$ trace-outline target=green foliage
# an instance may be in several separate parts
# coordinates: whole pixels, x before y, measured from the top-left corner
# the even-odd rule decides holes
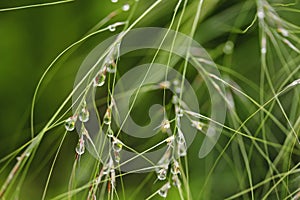
[[[1,1],[0,6],[1,41],[0,46],[1,101],[0,182],[0,199],[158,199],[162,198],[171,199],[300,199],[300,145],[299,141],[300,121],[299,87],[300,83],[300,28],[299,19],[300,5],[298,1],[264,0],[198,0],[136,0],[115,2],[107,0],[70,0],[47,3],[39,3],[35,1]],[[199,112],[193,112],[183,103],[185,92],[180,84],[178,99],[167,89],[176,83],[162,82],[158,85],[138,87],[130,101],[132,105],[132,118],[141,126],[149,124],[150,118],[145,114],[153,104],[161,104],[166,111],[164,120],[156,130],[157,134],[150,138],[136,138],[125,134],[114,122],[114,91],[117,81],[134,66],[155,61],[165,64],[181,73],[189,81],[199,100]],[[187,60],[193,61],[203,73],[199,74],[187,61],[162,50],[143,50],[139,52],[131,52],[115,60],[122,37],[117,37],[97,60],[108,59],[99,70],[95,70],[99,63],[92,63],[91,72],[85,74],[83,91],[73,106],[72,97],[80,83],[74,84],[77,72],[85,58],[98,44],[116,33],[126,34],[134,28],[151,26],[162,27],[184,33],[200,43],[210,55],[221,74],[220,78],[205,70],[196,53],[187,53]],[[162,146],[170,146],[158,163],[152,163],[153,172],[139,173],[143,168],[125,172],[120,171],[122,163],[122,150],[127,149],[140,158],[144,158],[144,153],[154,151]],[[210,81],[226,105],[227,110],[225,123],[212,120],[210,95],[206,80]],[[98,140],[111,141],[111,153],[105,152],[86,127],[92,109],[97,111],[99,125],[105,133],[105,137]],[[206,157],[198,159],[199,148],[205,137],[210,124],[222,133],[215,147]],[[188,116],[191,127],[198,132],[187,152],[184,138],[178,122],[178,115]],[[85,102],[90,89],[95,96],[91,106]],[[175,149],[180,150],[179,157],[174,156]],[[104,155],[108,157],[101,162],[98,158]],[[78,135],[75,130],[76,125],[81,127]],[[223,85],[225,90],[219,89],[218,84]]]

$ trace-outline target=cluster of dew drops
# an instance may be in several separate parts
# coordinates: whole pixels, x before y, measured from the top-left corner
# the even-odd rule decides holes
[[[180,176],[181,174],[179,161],[180,157],[186,156],[187,152],[187,148],[185,138],[180,126],[180,119],[183,115],[184,112],[181,106],[180,100],[178,96],[181,92],[181,83],[177,78],[171,82],[165,81],[158,84],[161,89],[170,89],[172,86],[175,92],[172,98],[172,103],[175,108],[177,131],[175,135],[172,135],[171,130],[170,122],[168,119],[164,119],[161,124],[161,131],[167,133],[171,136],[166,139],[167,145],[167,149],[161,159],[159,160],[155,169],[158,180],[163,181],[167,179],[168,171],[172,174],[172,178],[171,178],[173,186],[180,188],[181,186]],[[110,175],[110,184],[114,187],[116,183],[115,178],[115,169],[113,159],[116,163],[120,163],[120,153],[124,144],[115,136],[111,126],[111,116],[113,104],[112,102],[108,107],[103,118],[103,123],[108,126],[107,135],[112,141],[113,158],[109,156],[108,160],[104,165],[98,177],[100,184],[100,180],[103,175]],[[83,100],[80,105],[78,111],[72,116],[65,120],[65,129],[68,131],[73,131],[78,120],[81,122],[81,129],[79,135],[79,140],[75,150],[77,155],[80,156],[85,153],[85,141],[91,141],[88,131],[85,127],[84,123],[88,122],[89,118],[89,111],[85,100]],[[96,75],[93,80],[93,87],[95,88],[103,86],[105,84],[107,73],[111,73],[112,74],[116,72],[116,65],[115,58],[118,53],[120,47],[118,43],[106,57],[103,65]],[[158,190],[158,194],[162,197],[166,197],[171,185],[169,181]],[[191,120],[192,126],[201,131],[203,124],[197,121]],[[117,0],[112,0],[112,2],[117,2]],[[129,9],[126,5],[125,10]]]
[[[91,141],[88,131],[85,127],[84,123],[89,122],[89,112],[86,101],[84,99],[80,104],[78,110],[74,115],[65,120],[65,129],[68,131],[73,131],[78,120],[78,118],[81,123],[81,129],[79,133],[79,140],[75,150],[80,157],[85,151],[85,140]],[[116,67],[115,58],[118,51],[119,46],[117,44],[111,51],[106,58],[103,65],[96,75],[93,80],[93,87],[95,88],[103,86],[105,84],[106,78],[107,73],[116,73]],[[121,148],[120,142],[116,142],[118,138],[114,138],[113,133],[110,127],[111,117],[111,113],[112,105],[109,105],[104,116],[103,123],[109,125],[108,134],[109,137],[113,138],[113,143],[112,141],[114,152],[115,150],[115,155],[119,155]],[[120,160],[118,157],[116,160]]]
[[[161,124],[161,131],[172,135],[166,139],[167,145],[167,149],[162,157],[158,162],[155,169],[158,181],[163,181],[167,179],[168,172],[169,170],[172,176],[171,180],[174,187],[181,188],[180,174],[181,175],[179,160],[180,158],[186,156],[187,152],[186,140],[180,126],[180,120],[184,113],[183,109],[180,106],[180,100],[178,96],[181,92],[180,81],[176,79],[171,83],[168,81],[161,82],[158,87],[166,89],[173,86],[176,93],[172,96],[172,103],[175,108],[175,112],[177,127],[177,131],[175,135],[170,134],[171,132],[171,127],[169,119],[164,119]],[[103,118],[103,123],[108,126],[107,132],[107,136],[112,139],[113,158],[110,156],[107,163],[103,167],[99,176],[108,175],[110,176],[110,182],[113,187],[115,186],[115,170],[113,159],[116,163],[120,163],[120,153],[124,144],[119,139],[114,136],[114,132],[111,128],[111,116],[113,104],[108,106]],[[89,120],[89,112],[85,100],[81,105],[78,113],[68,118],[65,122],[65,127],[67,131],[73,131],[78,118],[82,125],[79,136],[79,140],[75,150],[79,156],[83,154],[85,149],[85,142],[84,138],[89,139],[88,132],[83,124]],[[104,66],[97,74],[93,81],[93,87],[100,87],[104,85],[106,78],[106,73],[116,73],[116,68],[114,60],[110,58],[111,59],[106,59]],[[166,197],[171,185],[168,180],[158,191],[158,194],[162,197]],[[192,121],[192,126],[201,131],[203,124],[197,121]]]
[[[78,109],[74,115],[65,120],[65,129],[68,131],[73,131],[75,128],[77,122],[81,123],[81,128],[79,134],[79,140],[77,145],[75,149],[77,157],[79,157],[84,154],[85,150],[85,141],[90,141],[92,144],[92,140],[89,135],[88,131],[85,127],[84,123],[89,122],[89,111],[85,100],[83,100]],[[119,51],[120,44],[118,44],[111,49],[104,61],[104,63],[99,71],[98,71],[93,80],[93,88],[101,87],[105,84],[107,73],[114,74],[116,71],[117,63],[116,65],[115,59]],[[107,132],[107,136],[111,139],[112,148],[114,160],[116,163],[120,163],[120,153],[124,144],[118,139],[114,136],[114,132],[111,128],[111,115],[113,104],[108,106],[103,118],[103,123],[108,126]],[[107,161],[104,165],[97,179],[99,184],[102,176],[105,175],[110,176],[110,183],[112,187],[115,187],[116,182],[115,179],[115,169],[113,159],[111,155],[109,155],[109,159]],[[94,196],[93,189],[91,195]]]
[[[174,106],[175,110],[175,115],[176,119],[175,121],[177,129],[175,135],[172,134],[170,122],[166,117],[162,122],[161,127],[161,131],[167,133],[171,136],[166,139],[167,145],[167,149],[162,157],[158,162],[155,170],[159,181],[163,181],[167,179],[168,171],[170,171],[171,177],[171,181],[174,187],[179,188],[181,187],[181,183],[180,178],[181,174],[180,161],[180,157],[183,157],[187,155],[187,147],[185,138],[180,126],[180,121],[184,114],[184,110],[182,108],[182,101],[179,97],[182,90],[181,87],[181,80],[176,79],[171,82],[169,81],[164,81],[159,84],[160,88],[165,89],[169,89],[173,87],[174,94],[171,101]],[[167,181],[158,191],[158,193],[161,197],[166,198],[168,191],[171,187],[170,181]],[[202,131],[203,126],[202,122],[191,120],[192,126],[201,131]]]
[[[181,187],[180,175],[181,175],[179,160],[182,157],[186,156],[187,152],[186,140],[180,126],[180,120],[184,113],[183,109],[180,106],[180,100],[178,96],[181,91],[179,80],[175,79],[172,83],[168,81],[161,82],[158,87],[168,89],[172,86],[176,94],[173,95],[172,102],[175,108],[176,121],[177,125],[177,133],[174,135],[171,134],[171,127],[169,119],[164,119],[161,124],[161,131],[172,135],[166,139],[167,145],[167,150],[157,164],[155,169],[158,181],[163,181],[167,179],[168,172],[169,170],[172,176],[171,180],[174,187]],[[120,153],[124,144],[119,139],[114,136],[114,132],[111,128],[111,115],[113,104],[108,106],[103,118],[103,123],[108,126],[107,132],[107,136],[112,139],[112,147],[114,160],[110,155],[107,163],[103,167],[101,171],[101,176],[106,175],[110,175],[110,182],[113,187],[115,184],[115,172],[113,159],[116,163],[120,163]],[[89,139],[88,132],[83,124],[89,120],[89,113],[85,101],[81,105],[78,113],[68,118],[65,122],[65,127],[67,131],[74,131],[77,118],[82,122],[82,127],[79,136],[79,140],[75,150],[79,156],[83,154],[85,149],[85,142],[84,138]],[[100,87],[104,85],[106,78],[106,73],[116,73],[116,65],[113,59],[106,59],[104,66],[97,74],[93,81],[93,87]],[[158,190],[158,194],[162,197],[166,197],[171,185],[169,181]],[[192,126],[201,131],[203,124],[197,121],[192,121]]]

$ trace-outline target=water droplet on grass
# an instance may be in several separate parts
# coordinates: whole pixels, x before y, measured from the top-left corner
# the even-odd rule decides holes
[[[107,136],[109,137],[113,137],[114,135],[114,134],[113,130],[109,127],[108,131],[107,132]]]
[[[82,122],[87,122],[89,119],[89,113],[88,109],[84,108],[82,108],[79,114],[79,120]]]
[[[262,54],[266,54],[267,52],[267,41],[266,37],[263,37],[261,41],[261,52]]]
[[[203,123],[202,123],[198,121],[192,120],[191,119],[192,123],[191,125],[197,129],[197,130],[202,131],[203,129]]]
[[[127,11],[130,9],[130,5],[128,4],[124,4],[122,8],[122,10],[126,12]]]
[[[106,75],[102,72],[101,72],[95,77],[94,81],[94,85],[93,83],[94,87],[100,87],[104,85],[105,83]]]
[[[169,190],[171,186],[169,182],[166,183],[166,184],[162,186],[158,192],[158,193],[161,197],[166,198],[167,196],[168,190]]]
[[[164,81],[160,83],[159,84],[160,88],[165,89],[171,88],[170,87],[171,83],[168,81]]]
[[[123,146],[120,140],[116,138],[114,138],[112,143],[112,147],[114,151],[119,152],[122,150],[122,146]]]
[[[114,166],[112,158],[110,157],[108,162],[105,164],[104,163],[103,170],[103,175],[107,175]]]
[[[114,32],[116,29],[115,25],[109,25],[108,27],[109,31]]]
[[[179,128],[178,130],[178,134],[176,138],[177,143],[180,144],[184,144],[185,143],[185,139],[183,134],[181,130]]]
[[[103,119],[104,124],[109,125],[111,122],[111,108],[110,107],[108,108],[107,109]]]
[[[173,175],[172,178],[172,182],[174,186],[178,188],[181,187],[181,183],[178,176],[177,175]]]
[[[262,54],[266,54],[267,50],[264,46],[262,49],[261,47],[261,52]]]
[[[162,121],[161,128],[162,132],[166,132],[169,128],[170,130],[170,124],[169,120],[165,119]]]
[[[178,161],[174,160],[171,170],[171,173],[174,174],[180,174],[180,167]]]
[[[178,117],[182,117],[183,116],[183,112],[182,108],[181,108],[178,106],[175,107],[176,114]]]
[[[157,178],[160,180],[165,180],[167,176],[167,169],[164,167],[160,167],[158,171],[157,169]]]
[[[263,19],[265,16],[264,12],[261,10],[257,12],[257,15],[259,19]]]
[[[105,165],[103,168],[103,175],[107,175],[109,171],[108,165]]]
[[[177,150],[178,156],[180,156],[181,157],[186,155],[187,154],[187,150],[186,143],[184,136],[181,130],[179,129],[178,128],[178,133],[176,138],[177,144]]]
[[[282,34],[284,37],[288,37],[289,35],[289,34],[288,30],[287,30],[283,28],[278,28],[278,32]]]
[[[174,79],[176,80],[173,80],[173,84],[174,86],[178,86],[180,82],[178,79]]]
[[[109,64],[108,64],[107,68],[107,72],[112,73],[116,73],[116,65],[114,61],[112,62]]]
[[[232,54],[234,46],[234,43],[231,41],[227,41],[224,46],[223,51],[224,53],[228,55],[231,54]]]
[[[176,86],[174,89],[177,94],[180,94],[181,92],[181,87],[180,86]]]
[[[68,118],[65,122],[65,129],[68,131],[73,131],[75,129],[75,125],[77,118],[78,117],[72,116]]]
[[[85,143],[83,137],[83,135],[82,135],[79,140],[75,150],[78,155],[80,155],[84,154],[85,150]]]
[[[178,156],[183,157],[184,155],[185,157],[187,153],[187,149],[185,143],[183,144],[178,144],[177,148]]]
[[[300,79],[298,79],[294,81],[290,84],[290,86],[294,86],[300,84]]]
[[[165,139],[167,140],[164,140],[169,144],[167,145],[171,145],[173,142],[175,137],[174,136],[173,134],[172,136],[171,136]]]
[[[177,95],[173,95],[172,100],[173,105],[174,104],[178,104],[179,102],[178,96]]]

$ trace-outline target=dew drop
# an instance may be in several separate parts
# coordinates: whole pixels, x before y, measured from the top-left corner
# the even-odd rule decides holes
[[[165,180],[167,176],[167,170],[168,169],[162,168],[158,170],[157,173],[157,178],[160,180]]]
[[[278,32],[282,34],[284,37],[288,37],[289,33],[288,30],[287,30],[283,28],[278,28]]]
[[[73,131],[75,129],[75,125],[77,118],[78,117],[72,116],[68,118],[65,122],[65,129],[68,131]]]
[[[122,8],[123,11],[128,11],[130,9],[130,5],[128,4],[124,4]]]
[[[171,173],[175,175],[178,174],[180,174],[180,167],[178,161],[174,160],[171,170]]]
[[[165,119],[162,121],[161,127],[162,131],[162,132],[166,132],[170,127],[170,123],[169,120]]]
[[[186,156],[187,152],[187,149],[185,143],[181,144],[179,143],[177,147],[177,153],[179,154],[177,155],[181,157]]]
[[[169,182],[166,183],[166,184],[162,186],[158,192],[158,193],[161,197],[166,198],[167,196],[168,190],[169,190],[171,186]]]
[[[93,83],[94,87],[100,87],[104,85],[105,83],[106,75],[102,72],[101,72],[95,77],[94,81],[94,85]]]
[[[184,136],[181,130],[179,128],[178,130],[178,134],[176,138],[177,144],[177,150],[178,156],[180,156],[181,157],[186,155],[187,154],[187,150],[186,143]]]
[[[171,83],[168,81],[164,81],[159,84],[160,88],[165,89],[171,88],[170,87]]]
[[[109,25],[108,27],[109,31],[114,32],[116,29],[115,25]]]
[[[266,47],[267,45],[267,41],[266,37],[263,37],[261,41],[261,52],[262,54],[266,54],[267,52],[267,47]]]
[[[179,85],[179,81],[180,80],[177,79],[173,80],[173,84],[174,86],[178,86]]]
[[[231,54],[232,54],[234,46],[234,43],[231,41],[227,41],[224,46],[223,51],[224,53],[228,55]]]
[[[85,146],[84,142],[85,143],[82,135],[79,140],[75,150],[78,155],[80,155],[84,154],[85,150]]]
[[[180,188],[181,187],[181,183],[177,175],[174,174],[172,177],[172,182],[175,187]]]
[[[119,163],[121,158],[120,157],[120,152],[115,151],[114,154],[114,156],[115,162]]]
[[[180,86],[176,86],[174,89],[177,94],[180,94],[181,92],[181,87]]]
[[[203,123],[202,123],[198,121],[192,120],[192,124],[190,124],[198,130],[201,131],[203,130]]]
[[[175,112],[176,110],[176,115],[179,117],[183,117],[183,112],[182,108],[181,108],[177,106],[176,105]]]
[[[261,52],[262,54],[266,54],[267,51],[265,47],[263,47],[262,49],[261,47]]]
[[[123,146],[120,140],[116,138],[114,138],[112,143],[112,147],[114,151],[119,152],[122,150],[122,146]]]
[[[114,167],[112,158],[110,156],[108,163],[104,164],[103,169],[103,175],[107,175],[113,167]]]
[[[264,12],[261,10],[259,11],[258,11],[257,15],[259,19],[263,19],[265,16]]]
[[[178,130],[178,134],[176,138],[177,143],[180,144],[185,144],[185,139],[183,134],[181,130],[179,128]]]
[[[185,140],[183,136],[178,136],[177,139],[177,143],[180,144],[184,144],[185,142]]]
[[[162,162],[162,160],[159,161],[159,163],[163,163],[165,164],[161,164],[157,166],[155,170],[157,175],[158,180],[165,180],[167,176],[168,165],[169,165],[167,161],[166,164],[164,158]]]
[[[116,65],[114,61],[113,61],[109,64],[108,64],[107,68],[107,72],[112,73],[116,73]]]
[[[300,79],[296,79],[298,80],[294,80],[290,85],[290,86],[294,86],[300,84]]]
[[[174,105],[179,103],[179,100],[177,95],[173,95],[172,100],[172,104],[174,104]]]
[[[114,135],[114,133],[112,129],[110,127],[107,132],[107,136],[109,137],[113,137]]]
[[[103,168],[103,175],[107,175],[109,173],[109,169],[108,165],[104,165]]]
[[[175,79],[174,81],[173,79],[172,85],[173,83],[175,93],[180,94],[181,92],[181,84],[180,86],[181,81],[179,79]]]
[[[165,140],[165,141],[169,144],[173,143],[174,139],[174,135],[173,135],[169,137]]]
[[[108,108],[106,111],[106,112],[103,119],[104,124],[109,125],[111,122],[111,108]]]
[[[87,122],[89,119],[89,113],[88,109],[84,108],[82,108],[79,114],[79,120],[82,122]]]

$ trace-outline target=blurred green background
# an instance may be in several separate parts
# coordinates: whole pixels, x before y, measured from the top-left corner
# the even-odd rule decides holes
[[[26,142],[30,140],[30,107],[35,88],[43,73],[56,56],[68,46],[78,40],[101,20],[114,10],[129,2],[120,0],[115,4],[108,0],[76,0],[76,1],[64,4],[10,11],[0,12],[0,109],[0,158],[4,157]],[[257,23],[244,35],[235,35],[235,49],[230,58],[223,53],[223,48],[229,37],[233,27],[244,29],[250,24],[255,15],[255,8],[250,1],[249,5],[244,5],[245,1],[219,1],[213,0],[208,3],[205,12],[205,17],[198,27],[195,37],[209,52],[215,61],[220,65],[224,65],[249,79],[258,87],[260,68],[258,32]],[[114,34],[106,31],[88,40],[75,51],[59,60],[42,86],[42,91],[38,96],[35,113],[35,127],[36,133],[43,127],[72,89],[76,73],[82,61],[90,50],[101,41]],[[30,174],[26,179],[22,194],[27,195],[22,199],[39,199],[43,190],[53,156],[63,132],[63,126],[47,133],[29,170]],[[240,154],[233,160],[231,154],[235,154],[238,148],[235,143],[227,154],[222,158],[209,182],[208,190],[204,192],[207,199],[222,199],[226,196],[238,191],[238,182],[235,176],[235,164],[240,162]],[[199,191],[203,186],[206,174],[228,140],[228,134],[223,135],[215,150],[204,160],[192,159],[197,155],[202,138],[198,136],[189,151],[190,184],[195,200]],[[66,191],[74,157],[74,149],[78,139],[76,133],[68,133],[67,137],[57,163],[49,188],[49,196],[51,197]],[[154,26],[165,27],[169,24],[176,0],[165,2],[144,19],[138,26]],[[147,175],[129,175],[124,178],[128,194],[135,192],[137,182],[143,180]],[[40,3],[36,1],[14,0],[1,0],[0,9],[24,5]],[[254,175],[255,183],[262,179],[268,166],[258,155],[257,162],[252,167],[262,169]],[[134,199],[141,199],[155,191],[157,185],[150,191],[155,181],[154,175],[141,191],[145,192],[137,195]],[[231,77],[255,99],[259,100],[258,92],[243,81]],[[138,17],[153,1],[141,0],[134,18]],[[4,182],[6,175],[13,166],[14,161],[5,168],[5,173],[0,173],[0,185]],[[109,22],[121,21],[128,17],[129,12],[123,12]],[[299,23],[299,16],[295,14],[289,14],[285,16],[295,23]],[[241,106],[240,114],[244,119],[248,114],[248,110]],[[170,199],[178,197],[177,192],[172,189]],[[190,30],[187,25],[182,31],[188,34]],[[241,18],[241,22],[235,24],[237,16]],[[251,145],[251,140],[246,140],[247,147]],[[191,10],[187,12],[193,14],[196,10]],[[192,4],[197,1],[193,0],[188,3]],[[222,72],[226,76],[230,76],[226,72]],[[282,119],[282,115],[278,115],[278,119]],[[236,168],[242,169],[244,165]]]

